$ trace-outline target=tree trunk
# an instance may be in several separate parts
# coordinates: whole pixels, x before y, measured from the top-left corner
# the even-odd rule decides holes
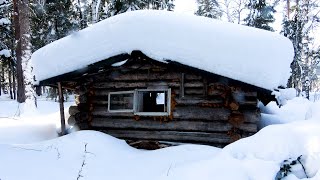
[[[11,66],[12,67],[10,67],[12,71],[12,79],[13,93],[13,99],[16,100],[16,82],[15,73],[15,69],[13,60],[12,59]]]
[[[287,0],[287,16],[289,20],[290,18],[290,0]]]
[[[16,52],[17,62],[17,83],[18,87],[17,96],[17,101],[20,103],[25,102],[26,97],[25,94],[25,88],[23,70],[22,63],[26,64],[30,57],[29,54],[30,54],[29,49],[30,51],[29,43],[30,45],[30,33],[29,12],[29,6],[28,8],[29,1],[27,0],[15,0],[13,1],[14,7],[14,17],[15,33],[15,37],[18,43],[17,44]]]
[[[9,84],[9,88],[10,98],[13,99],[12,88],[12,78],[11,80],[12,76],[12,72],[11,65],[12,61],[11,60],[13,59],[10,58],[8,62],[8,74]]]
[[[5,70],[4,65],[5,67],[5,62],[4,59],[1,67],[1,79],[0,80],[2,84],[2,86],[0,85],[2,89],[2,91],[5,95],[7,93],[5,83]]]
[[[13,99],[16,100],[16,87],[15,68],[14,56],[15,52],[15,39],[17,38],[11,38],[11,57],[9,65],[11,67],[9,67],[11,71],[12,77],[12,87],[13,95]],[[11,22],[12,22],[11,26],[12,36],[15,35],[15,18],[14,20],[15,16],[13,14],[11,17]],[[14,12],[16,12],[15,10],[14,8]],[[15,8],[15,3],[14,6]]]

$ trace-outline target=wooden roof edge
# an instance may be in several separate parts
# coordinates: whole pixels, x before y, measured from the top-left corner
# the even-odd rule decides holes
[[[98,72],[99,71],[101,67],[110,66],[115,63],[120,62],[130,57],[130,55],[126,53],[118,55],[117,55],[95,63],[89,65],[83,68],[78,69],[74,71],[66,73],[53,77],[43,80],[41,80],[37,86],[52,86],[53,84],[57,84],[58,82],[69,81],[77,77],[82,76],[85,74],[90,73]]]

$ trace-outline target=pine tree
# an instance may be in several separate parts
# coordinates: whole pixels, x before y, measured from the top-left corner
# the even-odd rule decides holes
[[[0,0],[0,56],[7,58],[11,56],[10,45],[11,47],[11,39],[13,38],[12,33],[10,15],[11,7],[10,3],[11,4],[8,0]]]
[[[79,30],[79,18],[74,10],[74,7],[71,0],[49,0],[42,2],[36,1],[32,4],[33,16],[31,17],[32,23],[32,39],[33,51],[34,51],[54,41],[64,37],[68,35],[74,31]]]
[[[273,6],[267,4],[266,1],[267,0],[250,0],[249,4],[247,6],[250,11],[246,19],[244,20],[246,25],[249,26],[261,29],[269,30],[270,31],[274,31],[272,27],[271,28],[270,23],[273,23],[275,20],[273,16],[273,14],[275,11]]]
[[[108,5],[107,10],[106,17],[110,17],[119,14],[129,11],[132,11],[144,9],[148,9],[165,10],[172,11],[174,8],[173,0],[111,0]]]
[[[0,88],[5,89],[5,91],[9,91],[11,99],[15,98],[15,78],[14,69],[15,63],[14,59],[15,54],[13,53],[14,49],[14,36],[12,26],[12,13],[13,9],[12,2],[11,0],[0,0],[0,64],[1,68],[0,83]],[[0,94],[1,96],[1,92],[0,90]]]
[[[294,58],[290,66],[292,74],[288,82],[288,87],[290,87],[299,88],[299,84],[301,81],[302,72],[301,65],[302,62],[301,57],[302,51],[301,53],[302,47],[302,22],[298,20],[298,16],[296,16],[291,20],[290,20],[285,17],[283,24],[283,29],[282,31],[283,35],[290,39],[292,41],[294,50]]]
[[[311,3],[307,0],[302,0],[300,1],[296,1],[296,3],[293,7],[289,7],[289,11],[291,9],[292,12],[288,11],[287,15],[284,20],[282,33],[292,41],[294,49],[294,59],[291,65],[292,74],[288,82],[288,87],[293,87],[299,89],[303,91],[307,98],[309,98],[309,92],[311,89],[311,85],[316,79],[315,71],[316,67],[319,62],[319,47],[312,47],[314,40],[310,35],[310,31],[314,28],[316,22],[320,20],[318,14],[312,14],[313,10],[319,6],[317,4]],[[293,12],[292,19],[288,19],[288,15]]]
[[[195,14],[201,16],[209,17],[210,18],[219,19],[221,17],[222,13],[222,12],[217,1],[215,0],[197,0],[198,5],[198,9]]]

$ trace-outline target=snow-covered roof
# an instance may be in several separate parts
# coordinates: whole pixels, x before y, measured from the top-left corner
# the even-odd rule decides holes
[[[107,19],[93,25],[87,28],[56,41],[34,52],[32,56],[32,64],[37,82],[82,68],[94,63],[119,54],[130,53],[135,50],[139,50],[151,58],[163,62],[166,60],[172,60],[190,66],[270,90],[276,88],[280,85],[286,85],[290,72],[290,64],[293,58],[293,50],[292,43],[286,38],[276,33],[216,20],[208,18],[165,11],[157,11],[143,10],[124,13]]]

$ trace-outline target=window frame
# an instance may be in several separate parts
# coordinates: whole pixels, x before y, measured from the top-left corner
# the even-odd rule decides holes
[[[108,112],[112,113],[127,112],[134,112],[135,110],[135,97],[136,99],[135,91],[117,91],[115,92],[109,92],[108,95]],[[114,95],[121,94],[133,94],[133,107],[132,109],[128,109],[112,110],[110,109],[111,103],[110,99],[111,95],[112,95],[116,94]]]
[[[134,111],[134,115],[143,116],[169,116],[171,111],[171,90],[170,88],[164,89],[156,89],[152,88],[154,89],[136,89],[135,92],[136,92],[135,95],[138,95],[139,92],[151,92],[160,91],[167,92],[167,98],[166,108],[167,112],[137,112],[137,107],[139,104],[137,97],[134,102],[135,109]]]
[[[154,88],[150,89],[137,89],[130,91],[123,91],[109,92],[108,95],[108,112],[113,113],[133,113],[134,115],[143,116],[169,116],[171,113],[171,88],[163,88],[159,89]],[[137,112],[137,108],[140,103],[137,97],[139,92],[155,92],[153,91],[167,92],[167,98],[165,102],[165,104],[167,112]],[[133,109],[129,109],[111,110],[110,107],[111,103],[110,98],[112,94],[133,94]]]

